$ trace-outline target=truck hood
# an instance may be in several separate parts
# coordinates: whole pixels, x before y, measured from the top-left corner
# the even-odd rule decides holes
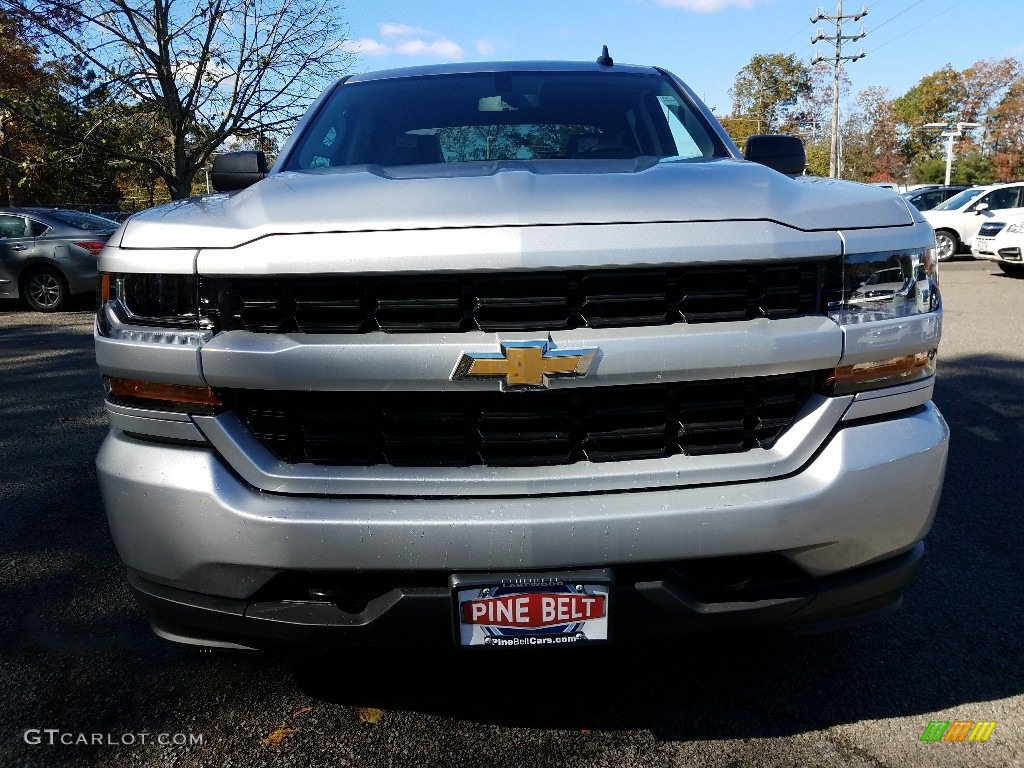
[[[857,183],[810,177],[790,178],[761,165],[733,159],[664,161],[641,160],[468,163],[448,166],[357,167],[311,172],[280,172],[239,193],[209,195],[172,203],[136,214],[122,226],[121,248],[232,248],[272,234],[385,231],[453,228],[661,222],[772,221],[803,231],[912,226],[915,220],[903,198],[888,191]]]

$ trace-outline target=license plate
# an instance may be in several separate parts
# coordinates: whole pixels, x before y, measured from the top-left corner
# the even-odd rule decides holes
[[[608,640],[611,576],[607,570],[570,573],[534,574],[498,574],[483,576],[456,576],[452,578],[457,641],[461,646],[524,647],[589,644]]]

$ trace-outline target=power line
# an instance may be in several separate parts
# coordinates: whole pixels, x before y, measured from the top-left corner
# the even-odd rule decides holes
[[[940,16],[952,10],[967,1],[965,0],[959,0],[942,11],[940,11],[911,29],[873,48],[875,51],[890,44],[915,31],[925,24],[935,20]],[[918,0],[918,4],[924,0]]]
[[[879,29],[907,12],[924,1],[925,0],[918,0],[901,11],[895,14],[886,20],[873,27],[872,31],[876,31]]]

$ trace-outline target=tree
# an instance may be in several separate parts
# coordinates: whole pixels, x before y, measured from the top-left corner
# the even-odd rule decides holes
[[[19,192],[22,175],[20,169],[23,157],[33,151],[38,139],[32,130],[31,123],[19,117],[17,106],[24,106],[27,92],[32,89],[39,90],[49,88],[48,77],[39,66],[37,52],[25,38],[16,20],[0,10],[0,39],[4,39],[4,49],[0,59],[0,167],[0,205],[16,205],[21,202]]]
[[[846,151],[843,156],[847,159],[848,178],[863,181],[900,181],[906,177],[907,164],[900,138],[899,127],[888,88],[873,86],[861,91],[858,95],[855,108],[846,124]],[[854,154],[857,162],[851,164]]]
[[[1024,176],[1024,77],[1020,77],[1010,85],[996,106],[989,111],[987,119],[987,132],[991,143],[993,168],[998,180],[1007,181]]]
[[[926,163],[927,159],[945,159],[945,143],[937,130],[920,130],[927,123],[985,122],[985,131],[968,132],[957,141],[956,154],[959,159],[953,177],[964,182],[994,178],[1011,178],[1018,161],[1013,154],[1021,149],[1021,143],[1013,137],[1019,134],[1021,113],[1014,111],[1012,92],[1024,69],[1017,59],[1005,58],[998,60],[981,60],[960,72],[948,65],[924,77],[904,95],[893,101],[893,113],[897,119],[903,143],[903,152],[914,173],[932,174],[933,165]],[[981,153],[965,165],[964,161],[975,153]]]
[[[352,56],[341,47],[346,30],[337,13],[338,4],[324,0],[200,0],[190,3],[174,0],[0,0],[0,9],[24,19],[40,31],[40,44],[54,61],[65,62],[77,55],[94,74],[87,96],[91,104],[82,140],[111,160],[145,166],[163,181],[173,199],[190,196],[193,179],[223,142],[236,135],[278,136],[287,131],[324,87],[346,71]],[[58,135],[60,127],[44,121],[40,127]]]
[[[951,179],[953,183],[966,184],[989,184],[995,182],[997,178],[991,159],[978,151],[972,151],[959,156]]]
[[[944,184],[946,161],[938,158],[924,157],[913,162],[910,167],[910,177],[918,183],[929,184]]]
[[[782,125],[777,128],[779,132],[799,135],[804,139],[807,159],[807,174],[826,177],[830,174],[831,146],[831,119],[834,85],[834,72],[832,67],[823,62],[811,66],[808,72],[810,87],[789,111]],[[850,81],[846,73],[842,71],[840,82],[840,94],[845,95],[849,89]]]
[[[977,62],[962,72],[965,95],[959,111],[958,121],[979,122],[984,120],[989,110],[1000,98],[1014,82],[1018,81],[1024,71],[1020,62],[1012,58],[1006,58],[999,60],[983,60]]]
[[[76,110],[67,95],[81,88],[84,81],[73,57],[57,66],[57,61],[46,65],[40,62],[37,49],[19,20],[0,11],[0,36],[6,43],[0,60],[0,205],[94,203],[117,205],[119,197],[114,182],[115,172],[76,138],[82,133],[82,125]],[[60,142],[39,127],[40,122],[58,126],[65,139]]]
[[[784,120],[777,130],[784,132],[801,133],[810,139],[813,144],[823,138],[830,139],[834,82],[834,72],[832,66],[825,63],[818,63],[810,67],[807,71],[809,87],[801,95],[785,116]],[[845,97],[849,90],[850,80],[843,70],[840,80],[840,96]]]
[[[938,71],[925,76],[905,94],[895,99],[892,105],[893,113],[900,124],[904,155],[911,161],[930,155],[937,155],[944,145],[937,132],[920,130],[926,123],[951,123],[957,120],[966,97],[966,92],[961,73],[947,65]]]
[[[829,173],[830,157],[831,148],[830,142],[820,138],[805,143],[806,159],[806,174],[814,176],[827,177]]]
[[[811,81],[809,69],[793,54],[755,54],[737,75],[733,87],[730,91],[733,98],[733,119],[743,119],[748,127],[745,135],[774,132],[783,124],[800,98],[811,92]]]

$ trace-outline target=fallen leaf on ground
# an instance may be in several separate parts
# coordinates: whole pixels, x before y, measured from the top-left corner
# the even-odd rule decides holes
[[[313,706],[305,706],[294,712],[291,716],[295,717],[303,715],[313,710]]]
[[[263,744],[266,746],[278,747],[291,734],[295,733],[295,729],[285,728],[278,728],[263,739]]]
[[[383,717],[384,711],[376,708],[360,708],[358,712],[360,720],[367,723],[374,724],[379,723]]]

